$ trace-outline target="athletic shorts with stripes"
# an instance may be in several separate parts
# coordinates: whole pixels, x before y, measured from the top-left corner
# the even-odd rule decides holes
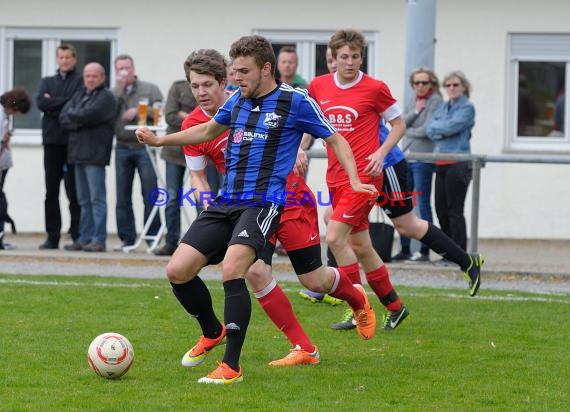
[[[222,261],[229,246],[236,244],[249,245],[256,251],[256,256],[260,256],[265,244],[278,227],[280,216],[283,210],[283,206],[270,204],[265,206],[241,205],[212,205],[202,212],[192,224],[180,242],[190,245],[206,256],[211,264],[216,264]]]
[[[382,207],[390,218],[396,218],[405,214],[413,210],[414,204],[414,196],[412,192],[408,187],[408,168],[406,160],[403,160],[398,163],[384,169],[384,175],[382,191],[376,200],[378,206]]]

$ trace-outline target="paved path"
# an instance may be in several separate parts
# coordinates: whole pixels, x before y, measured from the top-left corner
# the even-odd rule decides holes
[[[9,250],[0,250],[0,273],[27,275],[56,274],[61,275],[87,275],[140,278],[164,278],[164,269],[169,257],[159,257],[146,253],[144,245],[129,254],[112,250],[120,244],[117,238],[112,236],[108,242],[108,253],[66,252],[62,247],[57,250],[39,250],[38,246],[43,240],[43,236],[35,234],[8,235],[6,240],[16,247]],[[479,240],[479,247],[485,258],[484,273],[482,279],[482,290],[514,290],[545,293],[570,293],[570,241]],[[432,264],[390,263],[389,267],[393,284],[398,285],[425,286],[466,289],[466,284],[458,268],[452,267],[440,267]],[[278,279],[289,280],[296,279],[287,258],[278,257],[274,258],[274,271]],[[203,272],[203,277],[209,279],[219,279],[219,267],[208,267]]]

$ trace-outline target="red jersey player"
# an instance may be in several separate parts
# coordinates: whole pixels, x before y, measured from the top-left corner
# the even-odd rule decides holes
[[[337,73],[327,74],[316,78],[309,84],[308,93],[317,101],[324,113],[337,129],[348,141],[354,154],[359,176],[362,182],[374,184],[380,193],[382,186],[383,159],[405,133],[405,126],[400,109],[386,84],[363,73],[360,69],[363,59],[365,40],[361,32],[354,30],[338,30],[331,38],[329,46],[337,63]],[[332,194],[333,213],[327,228],[327,242],[333,253],[340,268],[347,272],[355,285],[361,283],[358,261],[360,261],[369,285],[390,313],[384,329],[395,329],[409,314],[390,282],[387,269],[372,245],[368,229],[369,225],[368,216],[374,202],[353,192],[347,175],[339,166],[336,155],[327,148],[328,154],[327,185]],[[384,145],[380,148],[379,139],[380,116],[391,125],[391,130]],[[352,325],[353,320],[346,316],[343,323]]]

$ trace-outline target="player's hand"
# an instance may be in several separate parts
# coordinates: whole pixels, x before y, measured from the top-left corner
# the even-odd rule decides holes
[[[293,171],[296,176],[304,175],[307,171],[309,162],[308,161],[308,157],[305,151],[299,148],[297,155],[295,166]]]
[[[380,151],[377,151],[367,157],[367,159],[369,162],[365,168],[363,172],[371,176],[378,176],[382,174],[383,167],[384,163],[384,157]]]
[[[351,186],[354,191],[358,193],[364,193],[372,195],[377,192],[377,190],[375,186],[371,184],[365,184],[359,181],[355,182],[351,182]]]
[[[135,134],[139,143],[144,144],[146,144],[150,146],[159,146],[160,139],[151,131],[147,128],[149,127],[144,126],[137,129],[136,128]]]

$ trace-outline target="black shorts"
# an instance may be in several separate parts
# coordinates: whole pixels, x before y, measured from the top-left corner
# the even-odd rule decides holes
[[[299,276],[311,272],[322,266],[321,246],[319,245],[312,245],[291,251],[287,251],[288,256],[292,264],[294,270],[298,277]],[[258,254],[258,258],[264,261],[268,265],[272,266],[272,257],[275,249],[275,245],[268,241],[260,254]]]
[[[216,264],[222,261],[229,246],[235,244],[249,245],[256,250],[256,256],[260,256],[269,237],[274,233],[278,226],[280,216],[283,210],[283,206],[275,205],[264,206],[232,205],[211,205],[196,218],[180,242],[190,245],[206,256],[211,264]]]
[[[377,205],[382,207],[390,218],[395,218],[403,215],[413,210],[414,204],[414,196],[408,186],[408,168],[406,160],[403,160],[394,165],[384,169],[383,186],[382,193],[377,199]]]

